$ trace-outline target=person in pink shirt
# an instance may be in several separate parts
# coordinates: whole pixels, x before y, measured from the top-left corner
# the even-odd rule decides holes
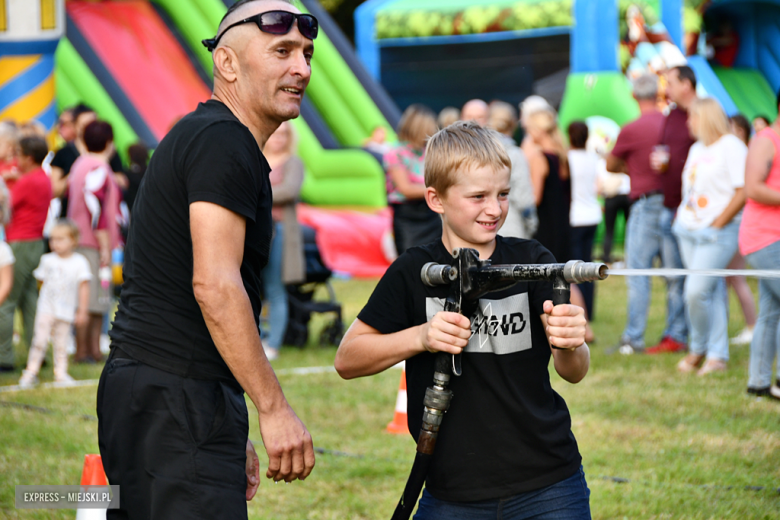
[[[745,169],[745,189],[747,198],[739,234],[739,250],[755,269],[780,269],[780,171],[780,123],[777,119],[772,125],[760,131],[750,144]],[[780,279],[759,279],[759,315],[752,339],[747,393],[760,396],[765,395],[780,400],[780,380],[772,381],[772,365],[776,356],[780,362],[777,350],[780,345]],[[775,377],[780,376],[780,365]],[[777,101],[780,107],[780,92]]]
[[[41,165],[48,152],[48,147],[44,139],[37,137],[25,137],[19,141],[18,170],[20,175],[10,190],[11,206],[11,221],[6,227],[6,239],[10,246],[16,259],[14,266],[14,281],[11,293],[0,308],[0,372],[14,370],[13,332],[14,314],[17,308],[21,311],[23,319],[23,341],[28,348],[31,343],[38,297],[37,283],[32,272],[37,267],[44,252],[43,229],[52,195],[50,182]]]
[[[110,308],[110,280],[100,276],[100,269],[110,266],[111,252],[120,242],[120,232],[117,219],[121,196],[119,188],[114,180],[108,159],[113,152],[113,132],[110,124],[102,121],[95,121],[86,126],[83,137],[87,151],[76,160],[68,177],[68,217],[74,221],[79,229],[79,242],[76,251],[86,257],[90,265],[92,276],[90,283],[89,318],[86,324],[76,328],[76,351],[74,362],[96,362],[102,360],[99,343],[103,318]]]

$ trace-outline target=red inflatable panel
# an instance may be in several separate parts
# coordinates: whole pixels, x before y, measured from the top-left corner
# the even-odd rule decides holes
[[[75,0],[69,0],[66,4],[67,11],[92,47],[158,139],[162,139],[172,125],[179,118],[195,109],[198,103],[210,98],[211,92],[198,75],[178,42],[148,2],[139,0],[94,2]]]
[[[315,229],[318,248],[326,266],[332,270],[358,277],[377,278],[383,275],[390,263],[384,251],[383,242],[389,241],[392,227],[392,215],[388,208],[375,213],[343,210],[329,210],[301,204],[297,208],[298,221]]]

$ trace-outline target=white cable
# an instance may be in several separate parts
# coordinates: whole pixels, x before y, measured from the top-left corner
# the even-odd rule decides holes
[[[780,270],[726,269],[684,269],[662,268],[653,268],[651,269],[608,269],[606,274],[617,276],[651,276],[674,277],[694,275],[717,277],[723,277],[740,276],[762,278],[775,279],[780,278]]]

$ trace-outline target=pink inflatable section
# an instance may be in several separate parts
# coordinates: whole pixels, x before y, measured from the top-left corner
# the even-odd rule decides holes
[[[374,213],[346,210],[333,210],[313,207],[305,204],[298,204],[297,209],[298,220],[301,224],[308,225],[316,230],[317,244],[322,258],[327,267],[334,271],[358,277],[371,278],[382,276],[390,263],[387,245],[392,243],[392,217],[391,210],[387,208]]]

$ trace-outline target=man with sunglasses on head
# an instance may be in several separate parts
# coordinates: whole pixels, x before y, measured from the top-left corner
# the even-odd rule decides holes
[[[246,500],[253,498],[259,484],[259,460],[248,437],[249,423],[244,396],[245,391],[258,410],[260,431],[269,460],[266,476],[277,482],[307,478],[315,464],[311,437],[288,403],[262,348],[258,330],[261,268],[267,263],[272,233],[270,168],[260,150],[281,122],[297,117],[311,72],[310,63],[318,27],[316,19],[283,0],[243,0],[232,6],[221,22],[216,37],[203,42],[214,55],[214,96],[176,124],[158,146],[138,193],[125,254],[124,284],[111,336],[112,348],[98,387],[99,446],[109,483],[121,486],[119,510],[108,510],[107,518],[140,519],[202,518],[211,520],[247,518]]]

